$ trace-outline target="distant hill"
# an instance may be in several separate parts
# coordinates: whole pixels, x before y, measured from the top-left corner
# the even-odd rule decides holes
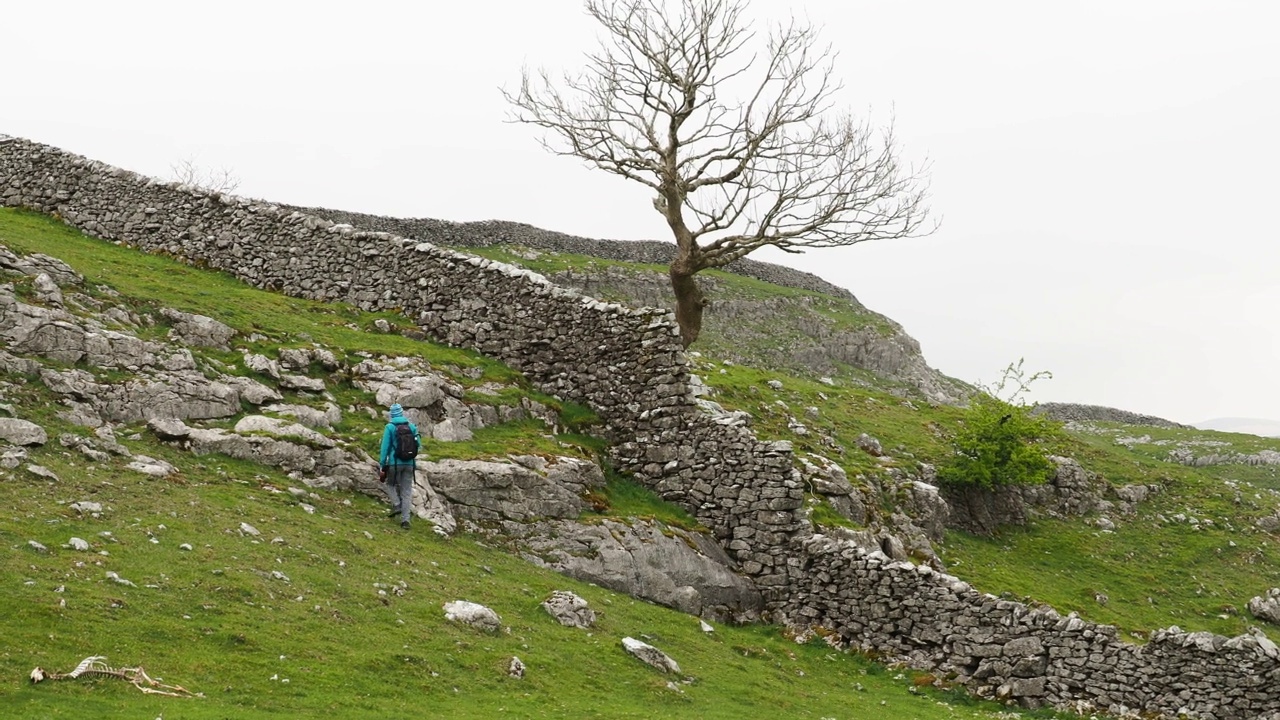
[[[1252,434],[1264,437],[1280,437],[1280,421],[1254,418],[1216,418],[1193,424],[1196,428],[1228,432]]]

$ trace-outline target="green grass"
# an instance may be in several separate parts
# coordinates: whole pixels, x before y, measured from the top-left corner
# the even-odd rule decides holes
[[[606,468],[606,486],[603,492],[593,494],[590,500],[599,509],[586,515],[588,519],[594,516],[637,518],[657,521],[669,526],[690,530],[704,530],[692,515],[680,507],[662,500],[653,492],[634,481]]]
[[[1136,427],[1100,423],[1071,431],[1051,448],[1054,453],[1072,457],[1116,487],[1131,484],[1155,485],[1164,489],[1139,506],[1136,516],[1107,515],[1118,527],[1107,533],[1093,525],[1094,517],[1065,520],[1038,519],[1025,527],[1006,527],[991,539],[952,531],[935,548],[951,571],[983,591],[1050,605],[1063,612],[1074,611],[1092,621],[1117,625],[1131,640],[1141,642],[1153,630],[1176,624],[1185,630],[1205,630],[1233,636],[1260,625],[1246,610],[1248,600],[1280,585],[1280,543],[1275,536],[1254,529],[1253,522],[1280,504],[1280,467],[1236,465],[1193,468],[1170,462],[1169,452],[1181,443],[1198,453],[1254,453],[1264,449],[1280,450],[1280,440],[1209,431]],[[751,412],[752,427],[762,439],[791,439],[798,453],[816,453],[839,462],[856,486],[897,468],[918,474],[920,462],[936,464],[950,452],[947,441],[964,416],[961,410],[893,394],[877,388],[842,382],[834,387],[780,372],[723,363],[704,355],[696,370],[715,391],[714,400],[729,408]],[[854,527],[824,502],[812,504],[811,520],[821,527]],[[862,432],[877,438],[892,461],[886,463],[859,450],[855,442]],[[1179,515],[1211,520],[1198,528],[1175,519]],[[881,507],[867,509],[887,515],[895,507],[887,497]],[[793,419],[803,423],[808,433],[801,436],[790,426]],[[1129,448],[1117,440],[1150,436]],[[781,381],[781,389],[769,387],[769,380]]]
[[[434,717],[733,718],[762,716],[915,718],[1000,717],[996,707],[910,693],[911,678],[814,641],[800,646],[771,626],[721,627],[704,636],[694,618],[540,570],[473,537],[437,538],[421,525],[406,533],[384,517],[382,505],[366,497],[324,492],[311,516],[283,489],[291,483],[266,468],[216,457],[194,458],[141,440],[129,442],[133,449],[178,463],[181,475],[157,481],[110,464],[86,464],[54,445],[36,450],[32,459],[60,474],[58,483],[11,478],[0,483],[0,546],[0,624],[7,640],[0,656],[0,716],[18,718],[105,718]],[[192,700],[145,696],[124,682],[105,679],[28,684],[24,677],[36,665],[63,673],[90,654],[106,655],[113,666],[144,666],[151,675],[205,695]],[[564,588],[582,595],[601,616],[590,632],[560,627],[538,605],[549,593]],[[457,598],[481,602],[502,615],[504,631],[490,634],[445,622],[441,606]],[[641,637],[679,661],[682,677],[662,675],[624,654],[619,643],[624,636]],[[107,508],[101,518],[80,517],[68,504],[91,499]],[[505,675],[510,657],[517,656],[529,667],[522,681]],[[62,547],[73,536],[90,541],[88,553]],[[107,579],[108,570],[136,584],[130,588]],[[259,538],[239,532],[242,521],[261,531]],[[27,541],[40,541],[50,552],[36,552]]]
[[[691,617],[546,572],[473,536],[439,539],[421,523],[407,534],[386,518],[381,501],[344,492],[318,492],[311,515],[284,489],[297,483],[268,467],[215,455],[198,457],[158,442],[138,424],[115,428],[130,451],[166,460],[180,469],[175,476],[155,480],[125,468],[124,458],[94,463],[55,441],[30,451],[30,462],[50,468],[60,480],[40,480],[21,469],[0,471],[0,588],[0,718],[514,717],[679,718],[793,717],[998,718],[1000,708],[952,694],[912,692],[912,677],[814,641],[801,646],[771,626],[723,627],[706,636]],[[40,215],[0,209],[0,242],[22,252],[39,251],[63,258],[88,277],[87,294],[143,312],[168,306],[208,315],[266,338],[250,348],[273,356],[277,344],[321,343],[338,353],[413,354],[439,367],[482,367],[482,381],[523,381],[499,363],[457,350],[364,331],[375,317],[339,306],[322,306],[245,288],[229,278],[84,237]],[[482,430],[472,443],[431,443],[437,457],[540,452],[593,456],[605,450],[601,440],[587,434],[599,420],[588,409],[561,404],[562,435],[531,421]],[[28,684],[25,678],[34,666],[65,672],[88,655],[105,655],[112,666],[144,666],[152,676],[203,694],[194,700],[146,696],[122,681],[103,679]],[[611,475],[604,495],[611,512],[692,528],[693,519],[627,479]],[[37,382],[10,376],[2,398],[56,437],[64,433],[89,434],[59,418],[56,400]],[[591,632],[561,628],[538,605],[556,589],[570,589],[587,599],[600,616]],[[503,617],[504,631],[488,634],[445,622],[441,605],[456,598],[485,603]],[[654,643],[682,664],[682,677],[663,676],[623,653],[620,638],[630,635]],[[347,412],[336,434],[351,443],[373,443],[382,421]],[[338,405],[371,405],[371,398],[337,376],[327,378]],[[197,351],[197,359],[243,374],[238,353]],[[84,499],[104,505],[102,517],[81,516],[69,506]],[[520,656],[529,669],[522,681],[505,675],[510,657]],[[67,546],[72,536],[92,543],[87,553]],[[240,532],[241,522],[261,530],[258,538]],[[108,579],[108,570],[135,584],[127,587]]]
[[[32,455],[63,478],[55,484],[10,472],[0,477],[0,578],[0,631],[0,717],[274,717],[344,716],[689,717],[998,717],[994,709],[949,693],[921,698],[906,690],[912,678],[818,644],[796,645],[771,627],[723,628],[705,638],[690,618],[536,569],[469,536],[443,541],[424,531],[403,534],[382,516],[380,503],[361,496],[325,492],[310,516],[279,490],[291,482],[269,468],[215,456],[200,458],[154,443],[139,425],[117,430],[133,451],[165,459],[183,470],[175,479],[151,481],[113,462],[96,466],[54,441]],[[1182,442],[1199,454],[1280,449],[1280,441],[1221,433],[1099,424],[1074,430],[1058,450],[1117,486],[1140,482],[1164,489],[1108,533],[1086,520],[1039,520],[985,539],[952,532],[937,548],[950,570],[983,591],[1051,605],[1119,628],[1135,642],[1166,625],[1233,635],[1256,623],[1243,608],[1248,599],[1280,584],[1275,537],[1251,528],[1277,505],[1280,467],[1189,468],[1169,461],[1169,451]],[[468,388],[468,401],[511,403],[522,394],[561,412],[558,429],[527,421],[482,430],[468,443],[428,443],[428,456],[472,459],[531,453],[600,457],[608,451],[591,410],[538,395],[517,373],[481,355],[367,330],[378,317],[403,325],[404,318],[289,298],[248,288],[230,278],[83,236],[39,214],[0,209],[0,244],[61,257],[88,277],[85,294],[144,313],[166,306],[204,314],[267,339],[236,343],[271,356],[277,347],[321,344],[352,361],[362,353],[420,356]],[[749,411],[761,439],[791,439],[798,453],[818,453],[838,462],[857,486],[896,469],[910,474],[945,457],[963,411],[927,403],[902,387],[846,367],[834,386],[789,373],[728,363],[701,347],[695,368],[724,407]],[[198,701],[150,698],[115,680],[28,685],[21,681],[35,664],[63,672],[93,653],[205,693]],[[611,477],[597,504],[608,516],[654,518],[671,526],[693,528],[697,522],[626,478]],[[560,629],[536,606],[547,592],[573,588],[603,614],[600,627],[591,634]],[[80,432],[57,417],[60,406],[30,378],[10,378],[5,400],[51,433]],[[647,636],[678,660],[692,681],[671,692],[663,678],[620,652],[622,635]],[[448,625],[439,605],[464,597],[499,610],[512,632],[490,636]],[[346,442],[372,448],[383,422],[347,412],[335,433]],[[372,406],[368,394],[333,376],[326,378],[339,406]],[[244,375],[238,352],[199,351],[197,361]],[[101,520],[80,518],[66,506],[80,499],[98,500],[111,508]],[[892,461],[884,462],[856,448],[861,432],[878,438]],[[531,668],[523,682],[505,677],[505,661],[516,654]],[[405,596],[380,597],[374,585],[407,582]],[[820,503],[812,516],[821,525],[847,525]],[[95,543],[87,555],[61,547],[73,535]],[[473,389],[490,382],[508,384],[498,401]],[[257,543],[235,531],[242,521],[264,531]],[[137,588],[116,585],[104,577],[108,569],[136,582]],[[29,296],[30,279],[16,278],[18,295]],[[37,554],[26,541],[39,540],[53,552]],[[163,338],[164,322],[141,333]],[[1126,448],[1118,439],[1150,435]],[[290,583],[269,577],[272,569],[288,574]]]
[[[781,286],[713,268],[699,274],[700,281],[711,301],[696,348],[697,352],[750,365],[787,368],[794,373],[814,375],[795,355],[794,348],[811,346],[839,334],[869,330],[883,337],[898,331],[890,321],[848,298]],[[530,252],[519,247],[494,246],[459,250],[523,267],[569,284],[581,283],[583,274],[590,274],[589,291],[602,300],[633,304],[622,282],[633,277],[651,285],[666,299],[657,304],[668,307],[673,304],[664,265],[607,260],[577,254],[542,251]],[[863,373],[838,363],[830,372],[860,378]]]

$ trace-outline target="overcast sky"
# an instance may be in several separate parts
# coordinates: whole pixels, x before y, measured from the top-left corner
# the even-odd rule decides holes
[[[790,255],[756,254],[819,274],[900,323],[919,341],[930,364],[962,380],[992,382],[1006,364],[1025,356],[1027,368],[1054,372],[1034,398],[1107,405],[1190,423],[1227,415],[1280,419],[1280,233],[1276,211],[1280,182],[1280,3],[1159,0],[1073,2],[756,0],[751,11],[763,23],[792,11],[815,22],[838,51],[845,105],[883,125],[892,118],[907,156],[932,162],[932,207],[943,223],[933,236]],[[541,150],[530,127],[508,124],[499,86],[514,87],[523,65],[573,69],[597,36],[579,0],[492,0],[488,2],[78,2],[10,3],[0,13],[6,32],[1,48],[0,133],[26,137],[141,172],[166,177],[181,159],[234,172],[242,194],[280,201],[383,214],[456,220],[505,219],[585,236],[621,239],[667,239],[645,189]]]

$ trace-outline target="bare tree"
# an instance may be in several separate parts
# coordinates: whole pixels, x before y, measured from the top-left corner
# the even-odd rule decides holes
[[[745,0],[586,0],[586,11],[605,31],[597,50],[586,55],[586,67],[555,82],[545,69],[532,74],[526,67],[518,92],[502,91],[513,107],[510,120],[543,128],[543,147],[644,185],[655,191],[654,206],[673,232],[677,248],[669,269],[682,341],[687,348],[699,335],[706,298],[693,277],[701,270],[726,265],[768,244],[789,252],[924,234],[928,212],[926,171],[901,164],[891,127],[879,130],[831,107],[841,85],[833,75],[834,53],[829,45],[820,45],[816,28],[793,19],[760,38],[747,26]]]
[[[224,167],[217,170],[207,170],[199,166],[193,158],[186,158],[170,166],[172,179],[182,184],[200,188],[204,190],[221,193],[232,193],[240,186],[240,179],[228,169]]]

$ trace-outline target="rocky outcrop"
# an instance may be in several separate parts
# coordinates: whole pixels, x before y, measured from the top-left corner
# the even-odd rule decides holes
[[[1177,448],[1169,452],[1169,460],[1185,465],[1196,467],[1233,464],[1257,466],[1272,465],[1280,465],[1280,452],[1269,450],[1263,450],[1256,453],[1210,453],[1202,455],[1196,455],[1190,448]]]
[[[1183,425],[1154,416],[1140,414],[1103,406],[1079,404],[1050,402],[1037,404],[1031,412],[1062,422],[1109,422],[1133,425],[1174,428],[1189,428],[1190,426]]]
[[[171,336],[181,343],[190,346],[220,349],[229,349],[229,342],[236,334],[234,329],[218,321],[203,315],[186,313],[166,308],[161,310],[161,314],[171,322]]]
[[[401,403],[407,417],[417,425],[422,436],[444,442],[465,441],[471,439],[475,430],[499,424],[527,419],[540,419],[550,427],[559,425],[558,414],[541,404],[522,397],[516,405],[469,403],[464,401],[465,392],[461,385],[434,371],[420,361],[410,358],[396,358],[384,361],[364,360],[351,368],[354,386],[374,394],[378,406],[386,407],[393,403]],[[477,393],[496,395],[502,387],[481,387]]]
[[[1107,497],[1114,497],[1115,492],[1103,478],[1082,468],[1073,458],[1050,457],[1055,464],[1055,473],[1047,482],[1037,485],[1015,485],[991,489],[975,487],[946,489],[945,496],[951,510],[950,526],[980,534],[989,534],[1002,525],[1023,525],[1032,517],[1040,515],[1052,517],[1076,517],[1110,510],[1114,504]],[[1125,496],[1132,499],[1146,494],[1130,489]]]
[[[629,522],[606,520],[588,524],[570,520],[548,521],[522,526],[506,524],[501,527],[503,535],[514,539],[526,558],[535,563],[575,578],[698,616],[727,621],[743,622],[759,619],[763,606],[762,594],[754,584],[734,571],[734,564],[718,545],[699,534],[634,519]]]
[[[479,523],[502,521],[525,523],[543,519],[576,518],[588,507],[582,497],[586,492],[604,487],[604,476],[599,466],[593,463],[567,458],[557,458],[552,462],[533,457],[518,457],[509,462],[448,460],[418,463],[418,476],[429,482],[432,489],[447,501],[458,518]]]

